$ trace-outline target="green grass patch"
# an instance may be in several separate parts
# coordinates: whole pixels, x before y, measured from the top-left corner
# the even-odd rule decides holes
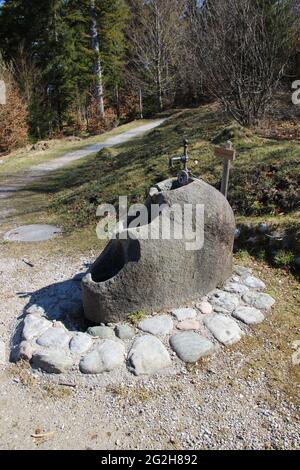
[[[139,322],[145,318],[146,314],[144,311],[135,311],[128,315],[127,319],[132,325],[136,326]]]

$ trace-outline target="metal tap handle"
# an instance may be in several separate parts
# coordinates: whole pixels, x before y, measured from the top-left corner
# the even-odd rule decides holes
[[[183,140],[184,150],[184,155],[183,155],[179,157],[171,157],[169,160],[169,168],[173,168],[174,166],[174,162],[179,162],[183,163],[185,172],[186,171],[188,171],[187,166],[188,160],[189,162],[188,151],[188,144],[189,142],[185,139]]]
[[[174,162],[180,161],[180,162],[182,161],[182,157],[171,157],[169,160],[169,166],[170,168],[174,168]]]
[[[184,170],[187,171],[188,171],[188,169],[187,164],[189,160],[188,151],[188,144],[189,144],[188,140],[184,139],[183,141],[184,149],[184,155],[182,160],[184,164]]]
[[[184,155],[187,156],[188,156],[188,149],[189,141],[185,139],[183,140],[184,150]]]

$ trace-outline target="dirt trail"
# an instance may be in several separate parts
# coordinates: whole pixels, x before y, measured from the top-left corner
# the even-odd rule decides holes
[[[109,138],[102,142],[91,145],[77,151],[69,152],[58,158],[31,167],[20,175],[12,178],[2,185],[0,185],[0,199],[5,199],[9,197],[19,190],[36,180],[41,178],[50,172],[57,170],[65,166],[69,163],[95,153],[104,148],[112,147],[121,144],[148,132],[163,123],[165,119],[160,119],[138,127],[134,129]],[[6,218],[4,211],[0,211],[0,219]]]

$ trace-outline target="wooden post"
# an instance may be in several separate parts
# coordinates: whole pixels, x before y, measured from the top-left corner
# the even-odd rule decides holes
[[[223,171],[221,187],[221,192],[227,199],[228,191],[229,175],[230,171],[231,161],[235,160],[236,154],[236,153],[234,149],[233,150],[232,142],[228,141],[227,144],[226,143],[224,147],[219,147],[215,148],[215,155],[222,158],[223,160]]]

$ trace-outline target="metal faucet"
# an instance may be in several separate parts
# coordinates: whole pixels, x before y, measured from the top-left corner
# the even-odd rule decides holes
[[[188,167],[187,165],[189,160],[188,151],[188,144],[189,144],[188,140],[184,139],[183,141],[184,149],[184,153],[182,156],[176,157],[175,156],[170,158],[169,161],[169,167],[170,169],[174,168],[174,163],[177,162],[183,163],[184,167],[183,170],[180,171],[177,176],[179,184],[182,185],[186,185],[189,181],[190,176],[189,173]]]

